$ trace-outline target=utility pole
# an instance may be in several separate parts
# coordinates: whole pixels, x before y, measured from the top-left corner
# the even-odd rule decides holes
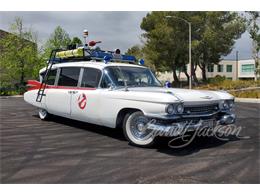
[[[238,80],[238,70],[239,72],[238,67],[238,56],[239,52],[237,50],[236,52],[236,79],[234,80]]]
[[[191,22],[188,22],[189,26],[189,59],[190,73],[189,85],[189,89],[192,89],[192,71],[191,56]]]

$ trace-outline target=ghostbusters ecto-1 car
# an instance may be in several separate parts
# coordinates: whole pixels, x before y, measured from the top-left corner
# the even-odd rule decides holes
[[[149,68],[145,67],[142,60],[137,66],[135,56],[124,55],[120,54],[120,49],[113,52],[100,50],[99,48],[93,49],[84,46],[65,51],[55,50],[53,51],[48,64],[46,68],[40,70],[40,81],[28,81],[29,89],[24,95],[25,101],[39,108],[39,117],[44,120],[51,115],[56,115],[112,128],[122,128],[127,139],[130,143],[140,146],[149,146],[154,142],[155,136],[151,133],[151,129],[144,127],[153,119],[153,127],[162,127],[173,126],[182,127],[190,121],[189,128],[193,128],[198,127],[203,124],[211,127],[216,124],[227,125],[235,122],[235,115],[231,112],[234,102],[234,97],[223,91],[194,90],[163,87]],[[163,130],[167,131],[167,127]]]

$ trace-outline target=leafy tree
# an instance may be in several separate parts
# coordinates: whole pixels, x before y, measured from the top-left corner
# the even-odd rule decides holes
[[[199,18],[191,18],[191,21],[195,23],[194,35],[192,48],[193,54],[193,61],[195,66],[198,65],[202,70],[202,75],[203,81],[207,81],[206,74],[206,68],[211,65],[217,64],[221,61],[222,57],[228,55],[232,50],[236,40],[241,37],[242,33],[246,31],[245,20],[236,13],[234,12],[199,12]],[[197,26],[195,25],[200,24]]]
[[[203,75],[203,80],[206,81],[206,67],[210,65],[219,63],[222,57],[230,53],[234,44],[236,39],[238,39],[245,30],[245,24],[244,19],[234,12],[153,12],[147,14],[147,16],[142,19],[141,27],[145,32],[143,35],[145,39],[145,43],[144,50],[159,71],[166,70],[172,70],[174,80],[178,83],[178,79],[176,71],[182,69],[189,80],[189,76],[186,69],[186,65],[188,62],[188,25],[179,18],[182,18],[192,23],[192,69],[194,81],[197,81],[195,71],[198,65],[202,69]],[[169,18],[166,18],[168,15],[173,17]]]
[[[126,53],[126,54],[135,56],[135,57],[139,59],[139,58],[143,58],[143,52],[141,46],[137,45],[134,45],[134,46],[128,49]]]
[[[255,11],[250,11],[249,13],[248,11],[249,17],[247,23],[248,31],[252,40],[252,43],[253,57],[255,61],[255,65],[256,69],[255,74],[255,80],[257,80],[257,73],[258,75],[260,71],[259,64],[259,60],[260,42],[260,31],[259,23],[260,13]]]
[[[11,33],[9,33],[0,40],[1,50],[0,54],[1,78],[0,82],[2,87],[15,88],[19,89],[24,87],[26,79],[31,78],[33,74],[35,68],[35,64],[39,64],[39,57],[37,47],[37,37],[36,33],[31,30],[24,27],[23,22],[21,18],[15,18],[15,22],[11,25],[10,30]]]
[[[144,51],[144,48],[142,46],[138,45],[134,45],[134,46],[128,49],[126,53],[126,54],[135,56],[137,60],[143,59],[145,61],[145,65],[149,67],[151,70],[155,72],[156,70],[156,69],[153,63],[149,59]]]
[[[71,43],[69,44],[76,45],[81,45],[82,43],[82,41],[77,37],[73,37]]]
[[[68,33],[63,29],[62,28],[61,26],[57,26],[54,31],[51,35],[50,37],[45,44],[44,49],[44,54],[45,58],[48,58],[50,54],[53,49],[59,49],[61,48],[66,49],[67,47],[71,42],[71,40]]]
[[[145,42],[144,51],[148,57],[152,62],[155,66],[157,71],[168,71],[173,70],[173,75],[174,81],[178,83],[179,82],[178,77],[176,71],[182,67],[186,64],[188,60],[187,56],[188,50],[188,33],[185,32],[187,28],[183,28],[183,24],[179,25],[180,21],[171,20],[167,20],[166,17],[167,15],[172,14],[178,15],[180,12],[153,12],[148,14],[143,20],[141,24],[141,28],[146,31],[143,35]],[[187,70],[184,67],[183,70]]]

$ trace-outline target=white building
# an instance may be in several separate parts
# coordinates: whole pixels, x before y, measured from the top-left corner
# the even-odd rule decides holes
[[[237,60],[239,61],[233,60],[222,60],[218,65],[214,65],[207,67],[206,74],[207,78],[213,78],[218,75],[223,76],[224,76],[228,79],[236,80],[241,79],[254,79],[255,63],[256,62],[252,59],[247,59],[249,60]],[[160,80],[164,81],[168,80],[169,81],[173,81],[173,77],[172,72],[165,72],[161,73],[157,73]],[[197,65],[196,74],[197,78],[200,79],[202,78],[202,74],[201,69]],[[178,77],[179,76],[180,80],[186,80],[187,78],[184,73],[181,73],[177,72]],[[188,73],[190,72],[190,68],[188,65]]]

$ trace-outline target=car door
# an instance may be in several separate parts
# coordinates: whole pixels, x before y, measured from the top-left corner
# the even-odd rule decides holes
[[[58,78],[55,86],[52,87],[48,89],[48,93],[46,96],[46,104],[49,112],[58,115],[66,117],[70,117],[71,113],[71,98],[73,93],[76,93],[76,90],[78,86],[78,82],[81,68],[79,67],[63,67],[59,69],[58,74]]]
[[[99,103],[99,91],[98,87],[101,76],[101,70],[94,68],[82,68],[82,73],[81,78],[78,89],[72,96],[71,103],[71,117],[79,120],[92,123],[99,124],[99,115],[100,117],[99,110],[100,112]]]

